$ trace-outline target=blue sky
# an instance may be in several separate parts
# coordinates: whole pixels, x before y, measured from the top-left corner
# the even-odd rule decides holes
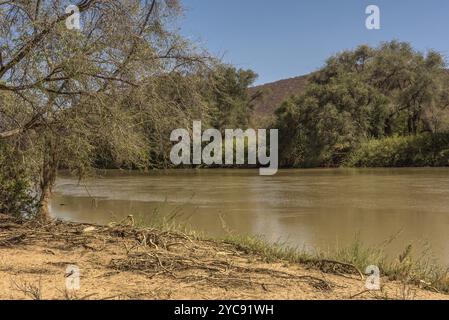
[[[265,83],[309,73],[322,66],[327,57],[344,49],[353,48],[360,44],[376,45],[380,42],[394,39],[411,42],[415,48],[422,51],[434,49],[449,57],[449,0],[269,0],[184,0],[185,13],[180,25],[183,34],[194,41],[198,41],[212,53],[239,67],[252,69],[259,74],[258,84]],[[366,15],[365,8],[372,4],[379,6],[381,15],[381,30],[367,30],[365,26]]]

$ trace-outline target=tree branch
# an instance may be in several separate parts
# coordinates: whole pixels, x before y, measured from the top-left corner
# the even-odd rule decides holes
[[[11,60],[0,68],[0,78],[2,78],[5,74],[7,72],[16,65],[30,53],[34,47],[38,45],[53,29],[57,24],[63,21],[72,15],[72,13],[65,13],[50,24],[47,28],[43,29],[40,33],[36,35],[19,50]],[[97,0],[82,0],[78,5],[80,13],[89,9]]]

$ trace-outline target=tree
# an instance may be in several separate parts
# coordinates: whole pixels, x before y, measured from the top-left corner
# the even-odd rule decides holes
[[[292,164],[304,166],[332,166],[339,165],[347,154],[363,140],[394,135],[415,135],[424,131],[432,131],[446,126],[431,119],[431,114],[447,114],[448,98],[447,92],[449,77],[444,60],[440,54],[432,51],[425,54],[416,51],[407,43],[392,41],[375,48],[361,46],[352,51],[345,51],[329,59],[324,67],[312,75],[304,93],[286,102],[278,109],[276,126],[280,127],[281,141],[285,139],[289,143],[281,143],[284,164]]]
[[[146,97],[141,89],[157,77],[170,73],[187,74],[196,65],[202,63],[206,57],[193,51],[189,44],[170,28],[170,21],[182,11],[178,0],[153,0],[149,1],[131,0],[84,0],[76,3],[82,18],[82,30],[68,30],[64,22],[72,15],[64,10],[72,3],[63,0],[33,1],[16,0],[0,2],[0,112],[0,139],[7,139],[7,143],[31,151],[36,171],[40,177],[39,189],[40,217],[48,217],[48,201],[59,167],[65,167],[81,174],[93,166],[98,149],[106,143],[120,163],[145,166],[148,158],[149,140],[141,121],[147,121],[144,115],[156,100],[147,102],[145,110],[129,106],[129,97],[142,101]]]
[[[209,89],[205,91],[209,96],[207,97],[211,106],[211,111],[212,115],[211,123],[214,128],[221,130],[229,128],[247,128],[252,110],[252,101],[258,96],[252,97],[247,91],[257,78],[257,74],[250,70],[237,69],[231,66],[225,65],[216,65],[209,76]]]

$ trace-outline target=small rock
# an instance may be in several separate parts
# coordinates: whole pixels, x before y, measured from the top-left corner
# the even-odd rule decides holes
[[[95,231],[96,229],[95,227],[91,226],[92,227],[88,227],[83,230],[84,233],[87,233]]]

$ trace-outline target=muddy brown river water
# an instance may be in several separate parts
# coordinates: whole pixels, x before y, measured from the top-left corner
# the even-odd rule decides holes
[[[409,244],[414,244],[415,248],[431,247],[434,255],[439,261],[449,265],[449,168],[430,169],[345,169],[281,170],[275,177],[259,176],[257,170],[174,170],[145,173],[114,171],[105,172],[99,177],[80,183],[73,177],[62,175],[58,178],[50,209],[53,216],[79,222],[107,223],[120,220],[129,215],[149,217],[154,214],[170,216],[174,214],[179,221],[189,224],[193,229],[218,237],[230,230],[243,234],[259,235],[273,242],[279,241],[308,250],[329,250],[350,245],[357,238],[369,246],[378,246],[393,237],[392,243],[386,249],[392,256],[396,255]]]

